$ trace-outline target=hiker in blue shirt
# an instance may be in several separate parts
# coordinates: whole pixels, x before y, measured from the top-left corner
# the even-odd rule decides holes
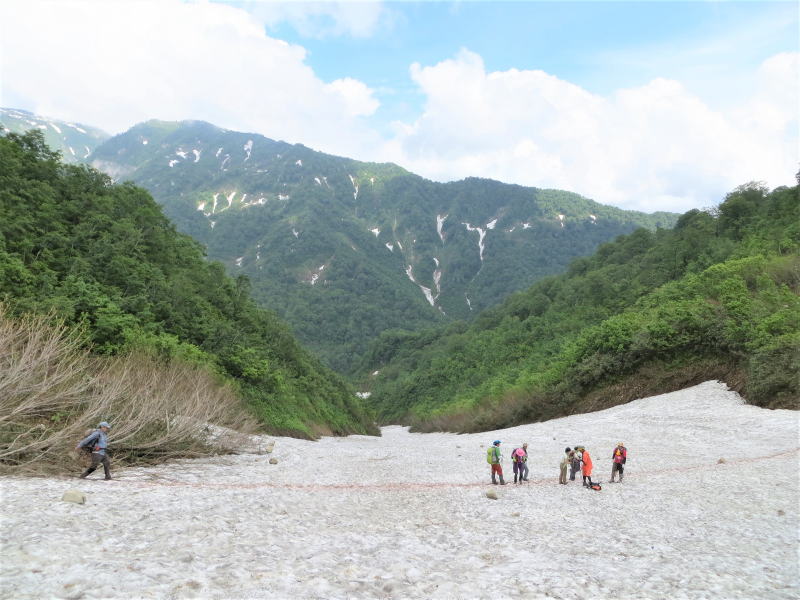
[[[98,424],[98,428],[81,441],[75,449],[88,449],[91,453],[91,465],[79,478],[85,478],[90,474],[96,470],[100,463],[104,466],[105,480],[111,480],[110,467],[110,463],[106,453],[108,442],[108,438],[107,434],[111,427],[108,422],[104,421]]]

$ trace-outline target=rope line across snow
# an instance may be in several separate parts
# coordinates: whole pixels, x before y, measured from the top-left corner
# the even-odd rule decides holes
[[[310,484],[266,482],[244,483],[229,483],[187,482],[164,478],[154,481],[135,481],[140,487],[179,487],[233,489],[256,489],[261,488],[290,489],[314,491],[333,490],[383,490],[387,491],[415,489],[448,488],[476,488],[493,486],[486,481],[466,483],[448,482],[406,482],[363,484],[350,483]],[[675,467],[664,469],[637,472],[637,479],[652,475],[679,471],[684,472],[773,459],[796,453],[800,451],[800,447],[794,449],[764,456],[727,460],[723,463],[714,463],[685,467]],[[549,477],[536,480],[528,481],[527,485],[540,485],[551,484],[557,481],[558,477]]]

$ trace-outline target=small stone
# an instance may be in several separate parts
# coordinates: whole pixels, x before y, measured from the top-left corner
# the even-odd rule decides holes
[[[723,458],[719,458],[719,461],[718,459],[717,464],[725,464],[727,461]]]
[[[520,515],[520,513],[519,512],[515,512],[510,516],[515,517],[519,517]]]
[[[269,464],[278,464],[278,460],[275,458],[270,458],[269,460]]]
[[[783,516],[785,515],[785,511],[781,509],[778,509],[777,511],[777,515],[779,516]]]
[[[494,490],[490,490],[486,492],[486,497],[490,499],[496,500],[499,498],[497,494]]]
[[[86,504],[86,495],[82,492],[78,490],[73,489],[65,491],[61,499],[62,501],[75,503],[78,504]]]

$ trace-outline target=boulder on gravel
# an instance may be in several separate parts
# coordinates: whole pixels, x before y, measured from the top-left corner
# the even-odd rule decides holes
[[[64,492],[61,500],[78,504],[86,504],[86,495],[79,490],[71,489]]]
[[[486,492],[486,497],[490,499],[496,500],[499,498],[497,494],[494,490],[490,490]]]
[[[278,464],[278,460],[275,458],[270,458],[269,461],[270,464]]]

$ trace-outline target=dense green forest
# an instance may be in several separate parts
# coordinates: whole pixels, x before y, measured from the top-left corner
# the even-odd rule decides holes
[[[132,352],[191,363],[234,385],[244,402],[268,431],[311,437],[323,433],[376,433],[371,417],[341,378],[324,367],[295,341],[287,326],[272,313],[257,307],[251,299],[248,277],[230,278],[220,263],[206,261],[201,245],[177,231],[148,193],[132,184],[113,185],[109,177],[88,167],[62,164],[58,155],[47,148],[39,131],[21,135],[11,134],[0,138],[0,299],[10,315],[45,314],[81,329],[96,355],[121,355]]]
[[[797,188],[780,187],[770,192],[761,184],[747,184],[730,193],[714,211],[691,210],[682,216],[673,230],[638,230],[601,246],[593,256],[574,260],[565,274],[547,278],[480,315],[472,324],[461,322],[419,333],[385,331],[360,366],[360,375],[382,422],[409,422],[423,429],[481,430],[600,408],[712,378],[724,379],[754,404],[770,407],[797,407],[800,391],[800,205]]]
[[[647,214],[605,206],[570,192],[511,185],[477,177],[449,183],[432,182],[392,164],[362,162],[247,133],[224,130],[207,123],[148,121],[106,141],[91,154],[91,163],[120,179],[130,179],[150,191],[177,228],[205,245],[210,258],[222,261],[232,275],[248,274],[254,299],[286,320],[301,342],[335,370],[348,374],[376,336],[386,329],[419,330],[475,315],[543,277],[562,272],[574,257],[591,254],[600,244],[641,227],[671,227],[679,215],[668,213]]]

